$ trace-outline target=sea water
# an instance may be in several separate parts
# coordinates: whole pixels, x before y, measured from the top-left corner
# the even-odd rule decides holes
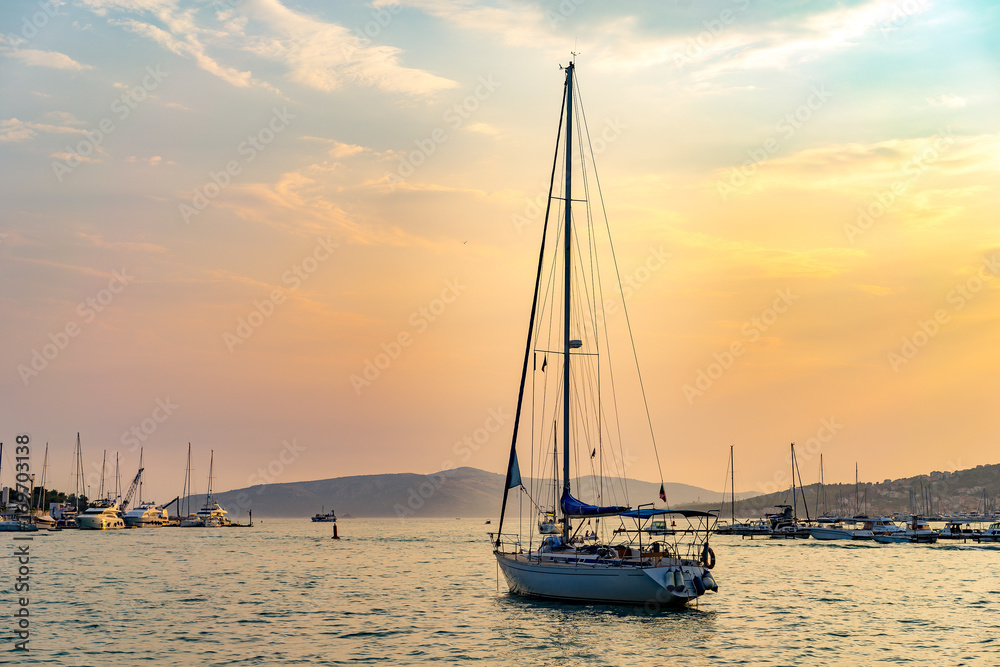
[[[483,519],[340,519],[340,540],[332,540],[332,525],[300,519],[262,520],[253,528],[166,528],[21,534],[0,533],[3,555],[0,619],[8,642],[0,654],[5,664],[94,665],[404,665],[480,663],[490,665],[1000,665],[1000,549],[992,546],[946,542],[925,546],[715,537],[717,593],[707,593],[695,607],[679,611],[531,601],[508,594],[493,557]],[[28,544],[30,556],[29,593],[13,592],[19,569],[14,546]],[[28,599],[28,652],[14,649],[21,595]],[[12,539],[32,535],[30,543]]]

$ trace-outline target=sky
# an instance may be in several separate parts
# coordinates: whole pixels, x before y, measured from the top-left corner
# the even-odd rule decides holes
[[[721,490],[733,445],[738,490],[772,491],[784,486],[791,441],[806,483],[817,480],[821,453],[826,481],[877,480],[998,462],[996,391],[1000,369],[1000,233],[995,229],[1000,171],[1000,7],[993,2],[925,0],[835,2],[512,0],[217,0],[34,0],[0,5],[0,378],[4,484],[12,484],[14,437],[29,434],[32,472],[40,477],[47,442],[49,486],[73,489],[72,456],[79,432],[88,484],[95,493],[105,450],[127,485],[144,455],[146,495],[162,502],[181,492],[190,442],[195,491],[205,492],[212,455],[216,490],[360,474],[437,471],[464,465],[502,473],[506,464],[544,205],[566,65],[573,52],[622,275],[632,281],[628,305],[665,479]],[[653,482],[661,475],[650,454],[636,453],[632,475]]]

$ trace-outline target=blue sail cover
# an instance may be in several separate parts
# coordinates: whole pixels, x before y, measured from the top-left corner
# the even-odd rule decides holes
[[[597,506],[584,503],[564,491],[560,502],[563,512],[567,515],[573,517],[592,517],[617,515],[630,509],[629,507],[619,506]]]

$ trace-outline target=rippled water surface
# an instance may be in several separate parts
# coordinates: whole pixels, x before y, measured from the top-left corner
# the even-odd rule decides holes
[[[888,545],[718,538],[712,543],[720,561],[714,572],[721,592],[704,596],[698,608],[670,611],[541,603],[508,596],[491,554],[483,520],[340,520],[341,540],[331,540],[331,526],[302,520],[265,520],[252,529],[147,529],[105,532],[36,533],[31,543],[30,652],[13,652],[11,640],[2,663],[66,665],[399,665],[481,663],[492,665],[860,665],[880,663],[914,665],[1000,665],[1000,549],[983,544]],[[4,551],[0,616],[5,638],[15,629],[14,543],[9,533],[0,535]]]

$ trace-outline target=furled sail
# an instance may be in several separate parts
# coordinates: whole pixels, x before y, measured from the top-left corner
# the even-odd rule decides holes
[[[560,502],[563,512],[570,517],[592,517],[617,515],[629,510],[631,508],[624,506],[596,506],[585,503],[575,498],[569,493],[564,491]]]

